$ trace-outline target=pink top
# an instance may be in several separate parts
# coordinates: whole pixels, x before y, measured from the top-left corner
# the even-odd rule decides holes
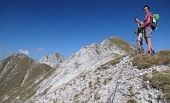
[[[150,23],[152,23],[153,17],[152,13],[149,13],[145,16],[144,21],[144,25],[146,23],[148,18],[152,18],[150,20]],[[151,26],[149,25],[144,28],[151,28]]]

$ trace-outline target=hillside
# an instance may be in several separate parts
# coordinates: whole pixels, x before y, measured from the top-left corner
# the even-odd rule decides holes
[[[37,93],[38,98],[33,97],[26,102],[35,102],[37,103],[42,101],[46,103],[50,102],[55,103],[62,103],[60,102],[72,103],[76,102],[77,103],[101,103],[115,101],[112,103],[165,103],[169,103],[170,101],[170,93],[169,89],[170,83],[169,79],[170,77],[170,67],[169,63],[164,64],[158,64],[161,62],[166,62],[167,60],[170,61],[170,51],[162,51],[153,56],[155,60],[163,56],[161,52],[168,52],[167,58],[166,59],[155,62],[155,67],[153,64],[149,66],[145,63],[144,63],[142,68],[138,67],[140,66],[135,66],[136,64],[136,58],[144,58],[149,56],[145,54],[136,56],[132,56],[132,57],[128,55],[118,56],[117,57],[102,65],[94,69],[80,74],[68,82],[55,88],[54,88],[49,92],[42,95],[38,95]],[[148,62],[150,61],[145,61]]]
[[[117,37],[111,37],[98,44],[93,44],[89,46],[84,46],[77,52],[65,60],[56,67],[52,68],[45,64],[37,63],[32,59],[24,55],[19,54],[13,55],[4,60],[0,64],[0,83],[2,87],[0,96],[0,100],[4,103],[20,103],[18,102],[27,103],[104,103],[113,101],[113,103],[169,103],[170,99],[170,92],[169,88],[170,82],[169,80],[170,76],[170,51],[167,50],[161,51],[153,56],[145,54],[135,55],[134,50],[134,46],[123,40]]]
[[[0,62],[0,97],[0,101],[5,101],[6,103],[13,102],[11,101],[16,102],[15,99],[21,99],[28,98],[39,88],[35,88],[35,87],[48,73],[49,72],[53,70],[50,66],[43,64],[37,63],[32,59],[22,54],[15,54],[11,56]]]

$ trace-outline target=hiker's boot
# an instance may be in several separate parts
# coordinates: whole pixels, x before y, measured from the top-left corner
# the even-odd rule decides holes
[[[155,54],[155,52],[153,49],[151,54],[153,54],[151,55]]]
[[[137,56],[139,54],[140,50],[141,49],[137,49],[136,52]]]
[[[138,49],[138,55],[140,53],[140,49]]]
[[[150,50],[149,51],[148,49],[147,54],[150,54]]]
[[[142,49],[141,48],[140,53],[144,53],[144,50]]]

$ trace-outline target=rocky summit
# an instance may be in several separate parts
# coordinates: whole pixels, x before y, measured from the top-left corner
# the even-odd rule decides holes
[[[47,55],[43,57],[38,61],[41,63],[43,63],[51,66],[52,67],[56,67],[57,66],[65,60],[63,56],[61,54],[57,53],[53,54]]]
[[[147,54],[142,54],[136,55],[134,51],[135,51],[135,47],[129,43],[117,37],[111,37],[98,44],[93,44],[89,46],[84,46],[77,52],[68,58],[63,60],[58,66],[50,65],[55,62],[56,64],[56,59],[46,59],[50,56],[45,56],[40,63],[35,62],[34,60],[24,55],[19,54],[13,55],[4,60],[0,64],[0,86],[1,84],[0,93],[0,101],[3,103],[170,103],[170,80],[169,82],[170,74],[170,51],[162,51],[152,56]],[[45,64],[41,62],[47,62]],[[53,58],[53,56],[49,57]]]

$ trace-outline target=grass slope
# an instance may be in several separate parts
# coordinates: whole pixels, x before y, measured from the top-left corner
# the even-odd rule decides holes
[[[29,98],[29,97],[33,95],[38,88],[37,86],[40,82],[45,77],[49,76],[48,72],[49,73],[51,73],[56,69],[54,69],[49,66],[45,64],[36,63],[33,59],[29,58],[26,56],[22,54],[16,54],[7,58],[0,63],[0,85],[1,86],[0,91],[0,101],[2,101],[5,103],[13,102],[19,100],[22,102]]]
[[[113,37],[108,39],[108,40],[112,42],[117,45],[117,46],[123,50],[124,50],[128,53],[130,53],[132,50],[131,46],[133,45],[131,45],[126,41],[117,37]]]

